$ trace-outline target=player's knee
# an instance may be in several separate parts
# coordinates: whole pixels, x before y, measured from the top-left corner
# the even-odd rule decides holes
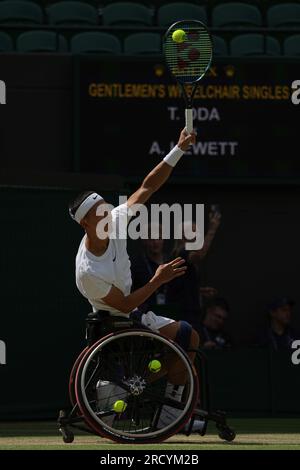
[[[193,349],[197,349],[199,346],[200,340],[199,335],[196,330],[192,329],[191,333],[190,342],[190,348]]]
[[[172,340],[175,340],[177,336],[179,329],[179,322],[175,321],[159,329],[159,332],[165,336]]]

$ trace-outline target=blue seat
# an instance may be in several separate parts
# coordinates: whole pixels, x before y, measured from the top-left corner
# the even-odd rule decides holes
[[[28,1],[14,0],[5,0],[0,2],[0,24],[42,24],[44,19],[43,12],[41,8],[36,4]]]
[[[115,26],[152,26],[152,13],[150,9],[144,5],[139,4],[131,2],[118,2],[106,6],[103,10],[103,15],[102,17],[104,25]]]
[[[68,45],[65,37],[60,34],[56,34],[55,32],[45,31],[31,31],[23,33],[17,39],[16,49],[20,52],[68,52]]]
[[[71,52],[76,53],[82,53],[121,54],[121,44],[118,38],[112,34],[107,33],[103,32],[83,32],[85,33],[80,33],[72,37],[71,42]]]
[[[245,34],[234,37],[231,41],[230,46],[231,56],[281,56],[281,49],[278,40],[270,36],[265,37],[261,34]]]
[[[213,47],[213,55],[216,56],[225,56],[229,55],[228,46],[226,42],[222,37],[213,35],[212,37]]]
[[[284,55],[287,56],[294,56],[292,57],[300,56],[300,34],[295,34],[286,38],[283,45]]]
[[[283,3],[281,4],[272,6],[268,9],[267,16],[267,22],[270,27],[278,28],[295,27],[300,27],[300,5],[295,3]]]
[[[147,54],[156,55],[161,54],[162,50],[161,39],[161,35],[157,33],[153,33],[149,32],[150,33],[137,33],[129,35],[124,41],[124,50],[125,54],[132,55]]]
[[[158,10],[157,15],[157,19],[158,25],[163,26],[169,26],[173,23],[182,20],[198,20],[204,23],[207,23],[207,16],[205,7],[199,6],[192,3],[184,2],[180,3],[172,3],[161,6]]]
[[[4,32],[0,32],[0,52],[10,52],[14,50],[13,42],[11,38],[8,34]]]
[[[260,10],[256,6],[242,3],[238,2],[228,3],[219,5],[214,8],[212,12],[212,25],[215,27],[257,27],[262,25],[262,16]]]
[[[88,4],[78,1],[63,1],[51,5],[46,9],[49,23],[57,25],[95,25],[99,23],[99,18],[98,13],[96,8]]]

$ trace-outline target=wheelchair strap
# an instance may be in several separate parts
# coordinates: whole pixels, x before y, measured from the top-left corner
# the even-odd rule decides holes
[[[138,309],[135,309],[135,310],[131,312],[129,318],[136,323],[141,323],[142,321],[142,317],[144,313],[144,312]]]
[[[184,321],[180,321],[179,324],[179,328],[177,334],[174,341],[186,351],[189,349],[190,341],[191,337],[192,329],[191,325],[188,322]]]

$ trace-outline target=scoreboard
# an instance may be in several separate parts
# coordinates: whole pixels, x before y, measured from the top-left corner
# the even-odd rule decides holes
[[[300,158],[298,144],[300,107],[292,102],[292,83],[299,78],[300,62],[295,61],[264,59],[216,61],[205,78],[201,80],[195,96],[193,113],[197,140],[175,171],[175,178],[179,180],[220,179],[238,179],[288,181],[300,177]],[[158,163],[177,141],[180,131],[184,126],[184,102],[179,88],[170,75],[162,58],[106,58],[83,56],[77,58],[77,72],[75,85],[77,134],[77,167],[78,171],[105,174],[119,174],[129,179],[141,178],[149,170]]]

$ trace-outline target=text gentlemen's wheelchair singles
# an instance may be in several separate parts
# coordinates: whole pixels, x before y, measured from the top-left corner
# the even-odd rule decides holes
[[[156,443],[161,442],[185,428],[185,434],[189,436],[195,419],[200,419],[205,421],[200,435],[205,435],[208,420],[214,421],[220,438],[229,441],[235,439],[235,433],[227,426],[225,414],[221,412],[210,412],[208,404],[208,389],[205,370],[205,360],[201,352],[197,351],[196,368],[192,365],[185,351],[176,343],[159,334],[147,329],[133,318],[112,317],[102,311],[88,315],[87,321],[87,335],[88,345],[81,353],[72,368],[69,385],[69,392],[72,409],[69,414],[61,409],[58,420],[59,426],[64,442],[69,443],[75,439],[71,428],[75,428],[110,439],[119,443]],[[179,400],[165,392],[168,385],[168,368],[170,364],[185,378],[183,392]],[[199,408],[199,377],[201,381],[201,407],[206,402],[206,411]],[[172,381],[176,395],[176,377],[173,373]]]

